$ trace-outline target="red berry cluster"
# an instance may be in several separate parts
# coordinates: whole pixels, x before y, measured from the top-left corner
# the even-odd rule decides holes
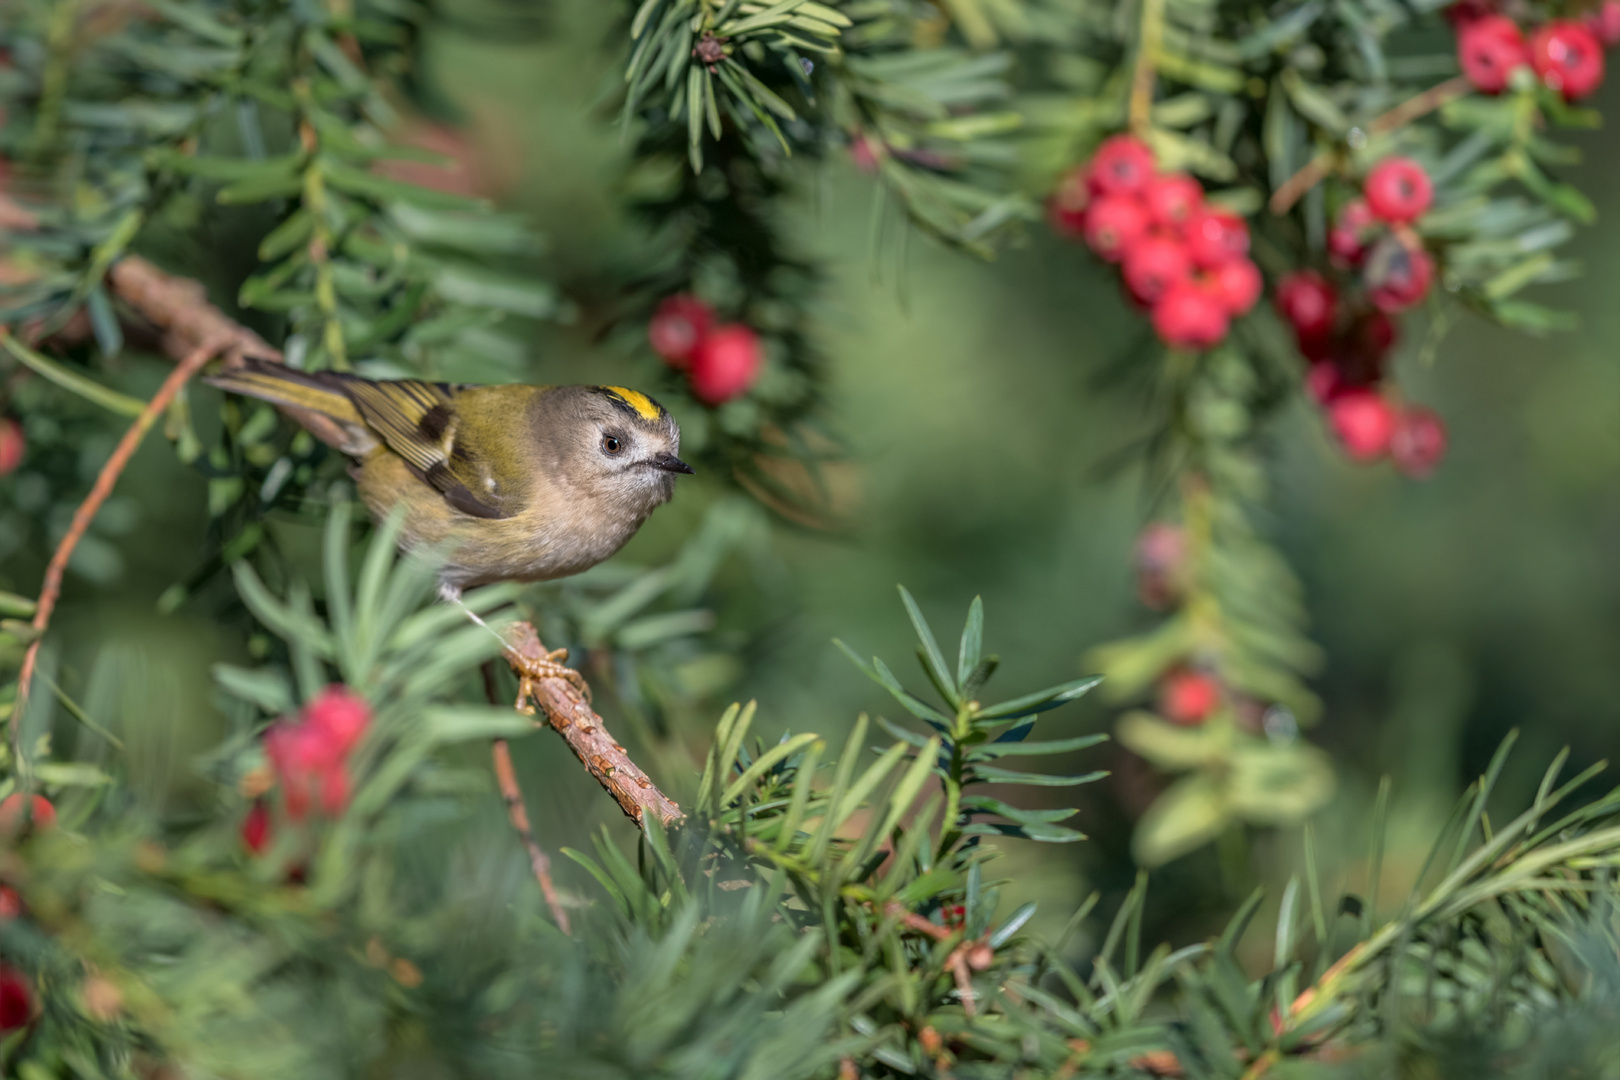
[[[746,393],[757,379],[763,365],[763,350],[757,334],[748,326],[738,323],[715,324],[713,309],[699,298],[685,294],[671,296],[662,301],[649,324],[648,335],[651,346],[672,367],[686,373],[691,391],[700,401],[713,407]]]
[[[1397,336],[1393,322],[1385,312],[1376,308],[1342,312],[1338,292],[1328,280],[1314,271],[1301,271],[1286,276],[1279,284],[1275,300],[1282,315],[1294,328],[1301,350],[1310,364],[1306,385],[1315,399],[1327,410],[1330,426],[1348,456],[1357,461],[1373,461],[1388,454],[1402,471],[1417,478],[1432,472],[1446,452],[1446,428],[1436,413],[1421,406],[1398,406],[1379,389],[1385,375],[1388,354]]]
[[[370,705],[342,685],[331,685],[305,707],[298,720],[285,720],[272,726],[265,736],[265,752],[280,784],[287,813],[294,820],[302,820],[316,803],[326,816],[338,816],[348,803],[350,792],[348,758],[371,723]],[[254,821],[251,813],[242,837],[251,849],[260,850],[268,837],[269,817],[262,818],[263,830],[256,845],[248,825]]]
[[[1605,69],[1604,46],[1620,45],[1620,0],[1607,0],[1583,22],[1555,18],[1536,29],[1528,41],[1519,26],[1510,17],[1490,10],[1486,3],[1455,4],[1448,10],[1457,29],[1458,60],[1465,75],[1478,91],[1497,95],[1508,87],[1515,71],[1529,66],[1536,78],[1571,102],[1587,97],[1602,84]]]
[[[1154,329],[1164,342],[1177,348],[1206,349],[1225,339],[1231,320],[1250,311],[1264,288],[1259,270],[1247,256],[1249,245],[1248,227],[1239,216],[1205,204],[1201,185],[1185,173],[1159,173],[1152,151],[1139,138],[1118,134],[1104,141],[1090,161],[1066,176],[1049,202],[1049,218],[1055,231],[1084,241],[1101,259],[1121,265],[1124,282],[1133,300],[1151,311]]]
[[[9,475],[20,465],[26,453],[26,442],[22,426],[9,417],[0,417],[0,478]]]
[[[46,797],[36,794],[28,797],[19,791],[0,799],[0,838],[13,838],[29,829],[36,831],[45,831],[55,827],[57,814],[54,806]]]

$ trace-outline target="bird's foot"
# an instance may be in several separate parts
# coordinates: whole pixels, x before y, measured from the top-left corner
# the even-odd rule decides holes
[[[520,678],[520,700],[527,700],[535,682],[543,678],[557,678],[568,682],[587,702],[591,700],[591,692],[588,684],[580,673],[564,663],[568,656],[566,647],[547,652],[542,658],[523,656],[510,649],[506,655]]]

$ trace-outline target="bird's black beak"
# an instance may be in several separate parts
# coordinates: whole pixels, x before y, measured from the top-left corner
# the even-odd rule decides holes
[[[689,465],[674,455],[666,453],[657,453],[650,459],[650,463],[656,468],[672,473],[695,474],[695,470]]]

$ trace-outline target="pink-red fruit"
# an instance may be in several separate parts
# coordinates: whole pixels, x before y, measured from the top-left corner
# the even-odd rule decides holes
[[[1188,248],[1196,265],[1205,269],[1213,269],[1226,262],[1247,256],[1249,245],[1249,233],[1246,225],[1242,219],[1226,211],[1206,207],[1195,211],[1188,220],[1186,230]]]
[[[1124,280],[1132,295],[1143,304],[1151,305],[1157,302],[1169,288],[1188,279],[1192,272],[1192,262],[1185,245],[1178,240],[1162,236],[1150,236],[1140,240],[1126,251],[1123,266]]]
[[[1329,419],[1335,434],[1349,457],[1357,461],[1370,461],[1382,456],[1389,448],[1395,424],[1393,409],[1383,397],[1371,390],[1356,390],[1337,395],[1328,406]]]
[[[1606,48],[1620,45],[1620,0],[1604,0],[1596,9],[1587,15],[1586,25]]]
[[[1376,220],[1366,202],[1358,199],[1351,202],[1342,207],[1328,238],[1328,246],[1331,257],[1336,266],[1347,267],[1358,265],[1365,254],[1367,245],[1376,224]]]
[[[1324,336],[1332,330],[1337,315],[1337,293],[1333,286],[1317,272],[1308,270],[1290,273],[1282,279],[1277,288],[1276,303],[1280,312],[1301,338]]]
[[[1238,317],[1251,310],[1263,292],[1263,281],[1257,266],[1247,258],[1240,258],[1223,263],[1210,273],[1207,284],[1230,317]]]
[[[1133,195],[1142,193],[1155,171],[1154,155],[1146,144],[1133,136],[1121,134],[1105,139],[1092,158],[1087,169],[1088,181],[1095,192],[1102,195]]]
[[[18,468],[26,454],[26,440],[20,424],[8,417],[0,417],[0,477],[8,475]]]
[[[702,301],[690,295],[673,295],[663,300],[649,323],[648,334],[650,343],[655,351],[674,367],[685,368],[690,362],[692,355],[708,332],[713,319],[712,309]]]
[[[1605,61],[1601,43],[1591,29],[1582,24],[1564,20],[1553,20],[1536,32],[1530,44],[1530,63],[1545,85],[1561,93],[1565,100],[1571,102],[1587,97],[1601,85],[1604,75]]]
[[[1170,673],[1160,685],[1159,708],[1162,715],[1173,723],[1188,726],[1202,723],[1215,711],[1220,701],[1220,685],[1214,678],[1201,672],[1183,670]]]
[[[245,847],[254,855],[262,854],[269,844],[271,836],[271,825],[269,811],[264,802],[255,802],[242,822],[240,829],[240,837]]]
[[[1475,88],[1486,94],[1498,94],[1507,88],[1513,71],[1530,63],[1529,49],[1519,28],[1510,18],[1497,14],[1490,14],[1464,24],[1458,32],[1458,60],[1464,74]]]
[[[1433,185],[1426,171],[1413,160],[1403,157],[1389,157],[1378,163],[1369,174],[1364,185],[1364,195],[1368,208],[1375,217],[1392,224],[1405,224],[1413,222],[1429,209],[1433,198]]]
[[[1395,236],[1387,236],[1376,245],[1366,260],[1364,280],[1369,298],[1376,307],[1385,312],[1398,312],[1419,303],[1427,294],[1434,278],[1434,262],[1428,252]]]
[[[1143,197],[1153,224],[1163,229],[1180,230],[1203,205],[1202,188],[1195,179],[1184,173],[1173,173],[1154,177],[1147,184]]]
[[[1154,328],[1161,340],[1174,347],[1192,350],[1209,348],[1222,340],[1228,331],[1228,313],[1212,291],[1192,281],[1184,281],[1171,287],[1154,307],[1152,318]]]
[[[0,837],[14,837],[30,826],[35,832],[48,830],[54,827],[56,822],[56,811],[52,803],[42,795],[27,796],[20,792],[15,792],[0,801]]]
[[[1392,460],[1403,473],[1414,478],[1422,478],[1433,472],[1445,455],[1447,444],[1447,433],[1443,421],[1433,410],[1420,406],[1411,406],[1401,411],[1396,420],[1389,447]]]
[[[1119,262],[1127,251],[1146,233],[1149,225],[1147,212],[1141,201],[1130,195],[1105,195],[1094,202],[1087,213],[1084,227],[1086,242],[1094,253],[1108,262]]]
[[[741,324],[727,324],[719,327],[706,337],[694,354],[689,374],[692,393],[707,405],[717,405],[743,394],[753,385],[763,364],[763,350],[757,334],[750,328]]]
[[[24,975],[8,965],[0,965],[0,1032],[10,1032],[24,1027],[32,1020],[35,1008],[32,984]]]

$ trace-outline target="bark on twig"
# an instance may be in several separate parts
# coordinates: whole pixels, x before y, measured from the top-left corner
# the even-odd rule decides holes
[[[507,658],[520,682],[519,708],[528,712],[531,699],[539,708],[549,725],[560,734],[585,767],[615,799],[627,815],[640,825],[649,812],[666,826],[685,817],[678,805],[661,792],[606,731],[601,718],[588,704],[579,684],[555,672],[556,666],[530,623],[520,621],[507,630]]]
[[[558,896],[550,871],[550,858],[534,837],[528,817],[523,794],[514,770],[507,739],[494,739],[493,744],[493,763],[496,780],[512,824],[529,856],[531,867],[546,902],[559,929],[566,935],[571,933],[569,918]],[[482,666],[486,692],[490,705],[499,704],[495,682],[495,668],[492,661]]]
[[[32,624],[37,635],[24,653],[11,725],[11,750],[20,780],[26,785],[27,777],[21,742],[22,723],[42,638],[58,600],[67,564],[95,515],[112,491],[118,478],[146,434],[188,380],[218,353],[222,342],[203,340],[194,346],[179,362],[125,433],[98,475],[89,493],[74,513],[69,529],[58,544],[47,565]],[[0,337],[9,336],[9,329],[0,326]]]

